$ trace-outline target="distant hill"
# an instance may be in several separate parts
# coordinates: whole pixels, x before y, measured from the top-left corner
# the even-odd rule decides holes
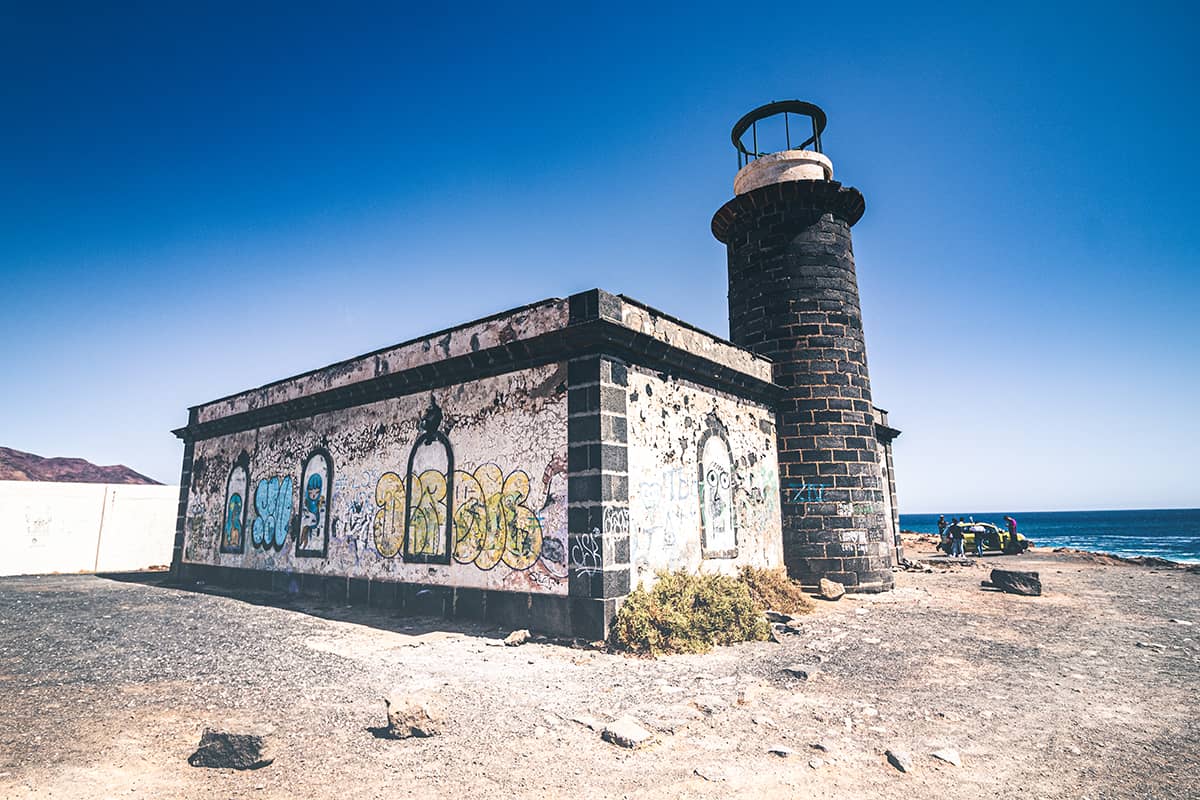
[[[123,465],[98,466],[80,458],[48,458],[0,446],[0,480],[98,483],[162,485],[160,483]]]

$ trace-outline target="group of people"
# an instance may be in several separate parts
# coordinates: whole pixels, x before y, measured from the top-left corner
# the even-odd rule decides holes
[[[975,555],[981,557],[984,552],[986,541],[991,527],[976,523],[973,518],[955,518],[948,523],[944,515],[940,515],[937,523],[940,541],[938,546],[953,557],[963,557],[966,533],[972,533]],[[997,532],[993,535],[995,548],[1003,548],[1006,552],[1021,549],[1017,533],[1017,521],[1011,516],[1005,516],[1004,521],[1009,533],[1008,545],[1004,547]]]

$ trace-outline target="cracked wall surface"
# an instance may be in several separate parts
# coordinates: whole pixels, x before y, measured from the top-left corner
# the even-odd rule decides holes
[[[356,406],[196,442],[185,514],[183,560],[188,563],[276,571],[357,577],[434,585],[563,595],[567,590],[567,413],[565,364],[551,364],[435,390]]]
[[[742,565],[776,568],[782,565],[781,519],[774,413],[765,406],[683,380],[662,378],[657,372],[631,366],[628,378],[628,436],[631,584],[650,583],[659,569],[733,573]]]

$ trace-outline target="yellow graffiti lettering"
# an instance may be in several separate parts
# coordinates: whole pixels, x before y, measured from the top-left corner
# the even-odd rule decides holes
[[[405,485],[399,475],[393,472],[388,472],[381,476],[376,486],[376,504],[380,507],[375,516],[373,530],[375,546],[380,555],[388,558],[395,557],[400,550],[403,542],[405,514]]]

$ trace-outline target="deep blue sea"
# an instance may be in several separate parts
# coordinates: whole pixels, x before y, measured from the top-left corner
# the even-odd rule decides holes
[[[1078,511],[1013,513],[947,512],[945,516],[948,522],[955,517],[973,518],[977,521],[994,523],[1005,530],[1004,516],[1009,513],[1017,520],[1019,533],[1027,537],[1037,546],[1056,547],[1060,546],[1127,556],[1152,556],[1183,562],[1200,562],[1200,509]],[[937,533],[938,514],[901,514],[901,529],[923,533]]]

